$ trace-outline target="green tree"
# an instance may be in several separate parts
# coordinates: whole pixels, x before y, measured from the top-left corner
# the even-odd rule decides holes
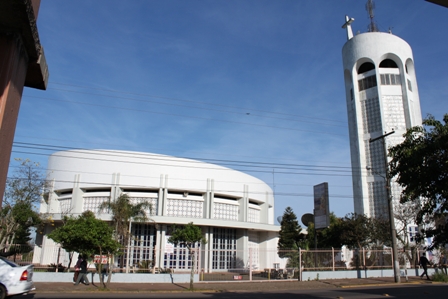
[[[330,214],[330,226],[326,228],[317,231],[317,242],[318,248],[340,248],[344,245],[342,241],[341,236],[343,228],[343,219],[338,217],[332,212]],[[314,223],[310,223],[308,229],[308,233],[306,237],[310,248],[316,248],[315,240],[316,240],[315,236]]]
[[[21,163],[11,177],[7,179],[2,209],[0,212],[0,249],[4,249],[7,244],[16,244],[30,241],[30,232],[31,228],[40,225],[41,221],[39,215],[36,211],[36,207],[47,187],[47,183],[38,164],[27,160],[15,159]]]
[[[341,228],[341,243],[345,245],[350,249],[375,248],[381,247],[385,245],[390,246],[391,244],[391,238],[389,221],[383,218],[370,218],[365,215],[362,215],[354,213],[349,213],[342,219]]]
[[[341,243],[345,245],[350,249],[355,249],[355,253],[353,261],[357,269],[362,265],[358,249],[382,249],[386,246],[391,246],[391,237],[389,221],[383,218],[370,218],[365,215],[360,214],[350,213],[345,216],[342,220],[341,235]],[[382,253],[378,256],[376,252],[372,252],[366,261],[366,265],[373,265],[377,263],[384,264],[384,259]]]
[[[400,203],[419,201],[420,205],[415,219],[417,224],[424,226],[422,233],[428,237],[433,237],[433,242],[431,247],[436,247],[448,244],[448,223],[447,219],[448,201],[447,203],[448,193],[447,183],[448,177],[448,114],[445,114],[443,118],[444,124],[436,120],[433,116],[429,115],[423,122],[423,126],[416,126],[411,128],[403,135],[405,139],[401,144],[389,148],[388,155],[392,158],[389,164],[391,177],[395,177],[396,182],[403,188],[400,199]]]
[[[169,236],[168,242],[177,245],[183,245],[187,248],[189,252],[192,257],[192,263],[190,277],[190,290],[193,290],[194,286],[193,287],[194,279],[194,270],[196,262],[196,256],[195,252],[191,252],[193,247],[199,247],[200,243],[205,244],[208,242],[202,234],[200,227],[196,226],[191,222],[186,225],[178,227],[175,226],[170,237]]]
[[[65,250],[71,252],[76,251],[85,256],[92,256],[96,254],[101,255],[99,256],[106,255],[111,256],[118,253],[121,244],[113,238],[113,229],[107,223],[95,217],[94,213],[90,211],[87,211],[76,218],[72,217],[66,217],[64,225],[53,230],[48,236],[50,238],[61,245]],[[106,284],[103,279],[102,272],[102,265],[100,264],[98,269],[100,282],[106,288]],[[107,283],[109,283],[111,278],[111,267],[108,267],[109,274]]]
[[[63,221],[62,220],[63,225],[57,228],[46,236],[51,239],[60,244],[62,248],[66,250],[69,254],[69,262],[68,266],[65,270],[69,271],[71,265],[74,252],[77,252],[83,245],[82,240],[74,237],[78,232],[79,227],[78,222],[76,218],[72,216],[64,216]]]
[[[306,239],[306,235],[302,232],[302,228],[299,223],[296,216],[291,207],[287,207],[284,212],[281,223],[281,228],[279,234],[279,238],[277,248],[279,257],[284,258],[288,258],[288,267],[299,267],[299,254],[298,252],[299,248],[307,248]]]
[[[299,247],[299,244],[303,239],[304,234],[302,233],[302,229],[298,221],[296,216],[291,207],[287,207],[284,212],[281,223],[281,228],[279,234],[279,239],[278,243],[279,255],[282,254],[281,250],[296,249]]]

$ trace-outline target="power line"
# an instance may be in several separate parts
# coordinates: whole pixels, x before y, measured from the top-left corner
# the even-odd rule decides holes
[[[140,192],[151,191],[157,191],[161,188],[158,186],[154,186],[131,184],[126,184],[125,190],[128,189],[137,189],[142,191]],[[303,197],[313,197],[315,194],[311,193],[285,192],[276,192],[275,195],[281,196],[285,196],[292,197],[290,196]],[[84,189],[88,187],[85,185],[91,185],[97,188],[101,188],[101,186],[107,187],[111,187],[110,183],[93,182],[85,181],[80,180],[78,183],[82,184]],[[234,193],[241,192],[241,190],[219,189],[214,189],[213,191],[218,194],[223,193]],[[350,195],[331,194],[331,198],[350,199],[354,198]],[[53,182],[62,183],[74,183],[71,181],[57,179]],[[195,192],[200,193],[205,193],[208,191],[205,189],[196,189],[195,187]],[[259,194],[263,195],[267,193],[266,192],[249,191],[250,194]],[[18,178],[8,177],[8,179],[16,179]],[[272,193],[268,193],[270,195],[274,195],[273,191]]]
[[[299,175],[318,175],[349,176],[351,175],[322,173],[298,172],[302,166],[311,167],[316,167],[320,170],[325,171],[329,171],[324,166],[300,164],[280,164],[260,162],[237,161],[229,160],[219,160],[207,159],[210,161],[233,162],[242,163],[242,166],[247,166],[251,169],[247,169],[248,172],[269,173],[271,172],[271,168],[275,165],[274,169],[281,169],[283,168],[287,170],[292,169],[298,171],[277,171],[276,174]],[[154,155],[143,153],[137,153],[131,152],[132,155],[135,159],[135,154],[140,159],[144,158],[150,161],[144,164],[155,165],[162,165],[166,166],[166,162],[178,161],[181,159],[188,159],[165,156]],[[69,149],[75,152],[78,150],[81,154],[83,149],[71,149],[66,147],[49,145],[21,143],[15,145],[15,147],[23,147],[40,150],[50,150],[54,153],[54,150],[67,150]],[[115,152],[115,154],[120,153],[119,157],[125,157],[126,152],[104,151],[98,150],[94,153],[101,158],[94,159],[86,158],[91,160],[98,160],[108,162],[122,162],[131,163],[133,162],[122,160],[116,160],[104,159],[100,157],[109,156]],[[310,193],[280,192],[277,190],[275,195],[280,197],[287,196],[298,196],[311,197],[314,195]],[[200,167],[201,164],[205,164],[205,162],[188,160],[186,161],[200,166],[182,166],[181,167],[210,169],[210,167]],[[342,198],[353,199],[352,195],[338,195],[332,194],[331,196],[335,198]],[[346,172],[350,167],[340,167],[328,166],[331,168],[335,168]],[[297,187],[299,184],[279,184],[276,181],[276,185],[291,186]],[[21,152],[42,155],[49,156],[52,154],[45,154],[33,152]],[[96,174],[103,175],[106,173],[101,173],[81,172],[87,174]],[[54,171],[66,171],[68,170],[48,169],[49,172]],[[219,190],[222,192],[234,192],[237,190]],[[133,187],[148,188],[148,186],[136,185]],[[178,178],[172,177],[173,180],[186,180],[183,178]],[[81,158],[85,160],[86,157],[70,157],[73,158]],[[227,169],[217,168],[221,170],[236,170],[234,169]],[[265,167],[267,169],[253,169],[255,168]],[[235,183],[231,181],[224,181],[222,182]],[[135,175],[135,177],[143,177],[141,176]],[[241,184],[245,182],[237,182]],[[142,164],[140,161],[138,164]]]
[[[340,171],[344,172],[349,170],[349,167],[343,167],[325,166],[301,164],[289,164],[283,163],[279,164],[262,162],[238,161],[230,160],[220,160],[208,159],[208,161],[227,163],[236,163],[241,166],[247,166],[250,172],[256,172],[269,173],[275,164],[276,174],[301,175],[323,175],[346,176],[338,174],[299,172],[302,167],[306,167],[305,170],[310,171],[329,171],[324,167],[335,168],[334,171]],[[167,166],[167,163],[178,162],[189,158],[181,158],[166,156],[153,155],[145,153],[125,152],[101,150],[97,150],[93,152],[98,158],[75,156],[70,157],[62,156],[68,158],[109,162],[133,163],[142,164],[142,161],[134,162],[126,160],[115,160],[107,159],[108,156],[122,157],[124,158],[129,157],[147,160],[144,164],[151,165],[160,165]],[[16,142],[13,147],[20,147],[45,151],[68,150],[85,154],[81,148],[76,149],[60,146]],[[276,190],[275,197],[314,197],[312,193],[280,191]],[[181,166],[176,164],[175,167],[180,167],[210,169],[230,170],[234,171],[236,169],[225,169],[219,168],[201,167],[201,164],[206,164],[205,162],[194,160],[188,160],[184,161],[195,166],[187,165]],[[158,189],[159,186],[136,185],[126,185],[130,188],[153,189]],[[353,199],[353,195],[347,195],[331,194],[331,198],[349,199]],[[83,172],[76,171],[76,173],[98,175],[110,174],[111,173],[91,172]],[[110,184],[84,181],[81,183],[86,184],[110,186]],[[241,190],[215,190],[216,193],[237,192]],[[26,153],[49,156],[52,153],[22,152],[18,153]],[[48,172],[56,171],[61,172],[71,172],[63,169],[47,169]],[[124,175],[130,177],[150,178],[152,176]],[[194,181],[194,179],[190,179],[171,177],[174,180],[183,180]],[[57,182],[72,183],[74,181],[69,181],[56,180]],[[236,183],[233,181],[220,181],[227,183]],[[297,187],[298,185],[292,184],[288,185]],[[283,169],[286,171],[278,171],[278,169]],[[57,156],[57,152],[52,154]],[[298,171],[288,171],[292,169]],[[244,184],[245,182],[237,181]],[[254,194],[258,192],[250,192]],[[203,192],[207,191],[204,188]]]
[[[66,147],[54,145],[48,145],[62,148],[62,150],[81,149],[90,150],[94,148],[107,148],[113,146],[115,150],[118,147],[122,147],[122,144],[108,143],[95,143],[95,147],[86,147],[82,148],[76,147]],[[37,139],[40,141],[44,140],[48,140],[52,142],[71,142],[75,140],[53,138],[18,135],[15,135],[16,139],[19,137],[29,139]],[[167,151],[167,149],[161,148],[153,148],[150,150],[142,150],[138,148],[127,150],[133,152],[156,153],[154,150],[161,151]],[[254,158],[261,159],[268,159],[265,157],[259,157],[252,155],[249,156],[245,155],[236,155],[232,153],[225,154],[226,157],[231,156],[254,159]],[[209,152],[198,151],[202,154],[213,155],[223,155],[223,153]],[[198,160],[203,161],[207,159],[202,157],[191,157],[190,159]],[[323,161],[318,161],[320,162],[338,164],[342,164],[341,162]],[[290,160],[295,161],[295,159],[282,157],[278,157],[284,161]],[[75,141],[78,143],[85,143],[90,144],[90,142]],[[182,156],[170,154],[170,156],[178,157],[182,157]],[[171,149],[169,149],[170,152],[176,152]],[[194,153],[194,151],[189,151],[190,153]],[[17,144],[22,142],[16,141]],[[22,143],[25,144],[32,144],[30,143]],[[270,156],[269,159],[273,159]],[[312,162],[317,162],[315,161],[309,161]]]
[[[247,167],[246,171],[271,173],[273,168],[276,169],[276,174],[297,174],[320,175],[347,176],[351,176],[352,167],[334,166],[327,166],[304,164],[297,164],[275,163],[230,160],[216,159],[209,159],[205,158],[200,161],[190,157],[175,157],[145,153],[121,151],[97,150],[92,151],[87,149],[79,148],[72,148],[60,146],[36,144],[28,143],[14,142],[14,153],[23,153],[49,156],[52,154],[44,154],[36,152],[23,152],[15,150],[15,148],[23,148],[48,151],[61,151],[69,150],[73,152],[89,151],[89,154],[93,154],[99,158],[86,158],[93,160],[100,160],[108,162],[116,162],[135,163],[142,164],[141,161],[135,162],[119,160],[100,159],[102,157],[123,157],[145,159],[150,165],[167,165],[159,163],[166,162],[179,162],[182,158],[188,161],[181,161],[196,165],[205,164],[206,161],[215,164],[236,167]],[[203,168],[210,169],[210,167],[190,166],[192,165],[182,166],[176,165],[176,167],[199,168]],[[298,171],[310,171],[315,173],[304,173],[290,172],[295,170]],[[258,170],[261,168],[267,170]],[[216,168],[222,170],[222,168]],[[57,153],[52,155],[57,155]]]

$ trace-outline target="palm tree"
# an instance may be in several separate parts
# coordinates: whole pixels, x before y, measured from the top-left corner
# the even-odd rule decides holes
[[[117,241],[124,247],[130,244],[131,234],[131,226],[132,222],[147,222],[149,219],[147,212],[151,215],[152,207],[151,203],[144,201],[137,203],[132,203],[128,195],[123,192],[115,201],[103,202],[99,207],[100,211],[108,210],[112,217],[112,223],[115,227],[115,236]],[[122,257],[122,265],[124,257]]]

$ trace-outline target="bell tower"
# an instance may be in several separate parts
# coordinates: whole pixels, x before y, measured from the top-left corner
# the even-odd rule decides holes
[[[419,95],[413,56],[411,47],[402,39],[389,32],[380,32],[373,18],[374,1],[369,0],[366,6],[370,20],[367,32],[354,35],[351,27],[354,19],[347,16],[342,27],[347,30],[347,40],[342,49],[343,65],[349,128],[354,201],[354,213],[365,214],[370,217],[388,217],[388,198],[386,186],[386,148],[402,142],[402,136],[408,128],[422,124]],[[401,192],[398,185],[392,182],[391,194],[393,201],[397,201]],[[383,141],[369,142],[371,140],[387,134]]]

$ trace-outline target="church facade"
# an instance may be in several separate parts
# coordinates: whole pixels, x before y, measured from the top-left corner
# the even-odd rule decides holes
[[[264,258],[262,252],[269,248],[276,248],[280,226],[274,224],[274,202],[273,191],[267,184],[256,178],[241,172],[217,165],[194,160],[147,153],[103,150],[71,150],[54,153],[50,156],[48,164],[48,177],[52,184],[51,191],[40,206],[40,212],[50,216],[53,221],[53,225],[48,224],[36,240],[35,263],[48,264],[54,261],[54,257],[48,255],[48,249],[58,245],[45,236],[55,228],[62,224],[61,220],[66,215],[75,217],[89,210],[94,212],[97,218],[111,222],[111,214],[98,208],[101,203],[114,200],[122,194],[127,194],[133,203],[144,201],[149,202],[152,208],[146,212],[149,218],[148,222],[131,222],[132,239],[123,258],[114,262],[116,267],[122,268],[132,265],[136,265],[150,259],[155,267],[177,270],[185,270],[191,267],[189,253],[185,250],[168,243],[171,228],[175,225],[182,225],[192,222],[201,228],[208,244],[202,244],[199,258],[200,266],[205,271],[218,271],[246,267],[249,263],[255,268],[267,267],[268,260]],[[274,262],[269,259],[269,267]]]

